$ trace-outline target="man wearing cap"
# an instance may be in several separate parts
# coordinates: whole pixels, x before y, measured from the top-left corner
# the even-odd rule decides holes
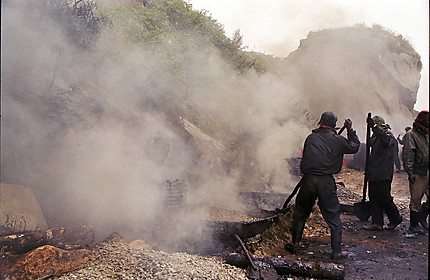
[[[343,154],[353,154],[358,151],[360,143],[355,131],[352,128],[352,123],[350,119],[346,119],[344,123],[347,130],[348,139],[336,133],[336,128],[337,116],[332,112],[324,112],[319,122],[319,128],[313,130],[311,134],[305,140],[301,165],[301,169],[303,176],[301,182],[301,186],[296,199],[293,214],[294,219],[292,233],[292,242],[286,248],[294,252],[299,249],[299,243],[301,239],[306,221],[310,214],[317,198],[318,198],[318,204],[324,219],[330,228],[331,232],[331,249],[332,247],[331,259],[337,259],[347,256],[341,252],[342,230],[342,225],[340,217],[340,204],[338,200],[335,181],[332,175],[340,172],[343,164]]]
[[[404,137],[400,137],[400,133],[397,138],[398,143],[402,146],[404,145],[404,141],[405,135],[402,136]],[[399,155],[399,161],[403,160],[402,159],[402,150],[399,149],[398,153]],[[408,126],[404,128],[405,132],[406,133],[412,128]],[[402,169],[398,170],[398,171],[402,171],[400,170]]]
[[[413,233],[424,233],[419,227],[419,223],[426,229],[428,229],[427,217],[429,212],[429,129],[429,111],[421,111],[417,116],[413,124],[413,128],[406,133],[404,137],[404,144],[402,157],[404,168],[408,175],[410,194],[410,224],[409,231]],[[420,204],[425,193],[427,197],[426,203]]]
[[[404,140],[405,136],[404,134],[402,138],[400,138],[400,133],[397,138],[397,140],[400,145],[404,145]],[[405,133],[406,133],[412,128],[408,126],[409,127],[405,127]]]
[[[389,222],[385,228],[391,230],[398,226],[402,222],[402,218],[395,204],[391,195],[391,184],[393,179],[394,165],[394,156],[397,150],[396,149],[397,142],[389,126],[381,116],[375,116],[372,118],[368,118],[367,122],[371,128],[373,133],[370,139],[370,146],[371,150],[368,161],[367,175],[369,187],[369,196],[372,221],[370,225],[364,225],[363,228],[367,230],[382,230],[384,223],[383,216],[385,212],[388,217]]]

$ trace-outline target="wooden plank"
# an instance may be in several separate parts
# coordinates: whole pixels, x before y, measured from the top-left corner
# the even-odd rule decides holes
[[[320,278],[329,279],[344,279],[345,275],[345,269],[343,265],[318,261],[318,262],[299,260],[293,257],[289,258],[274,257],[268,256],[253,256],[252,258],[255,263],[259,262],[263,262],[271,265],[275,268],[279,275],[294,275],[299,276]],[[225,259],[227,263],[242,268],[246,268],[250,264],[246,256],[237,253],[233,253],[226,256]]]
[[[24,253],[44,245],[50,245],[64,249],[72,249],[81,248],[94,242],[94,231],[92,225],[79,225],[81,226],[48,229],[44,230],[28,231],[24,232],[0,236],[0,250],[7,252]]]

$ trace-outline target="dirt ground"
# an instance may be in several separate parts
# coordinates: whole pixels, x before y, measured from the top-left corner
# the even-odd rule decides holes
[[[409,219],[409,192],[406,172],[395,173],[392,188],[392,193],[394,200],[404,220],[394,231],[366,231],[362,227],[366,222],[361,221],[351,213],[344,212],[341,217],[343,224],[343,251],[348,254],[348,258],[335,262],[345,266],[345,279],[396,279],[408,280],[428,279],[428,232],[424,235],[412,235],[408,233]],[[252,255],[262,255],[278,257],[291,256],[291,253],[285,250],[285,242],[291,240],[290,230],[292,222],[292,211],[279,215],[279,220],[262,233],[252,238],[245,240],[246,246]],[[329,229],[316,206],[308,221],[305,228],[302,242],[306,247],[294,256],[304,261],[325,262],[333,262],[329,256],[331,251]],[[362,199],[363,176],[362,172],[344,167],[340,174],[335,175],[338,188],[338,195],[341,203],[345,205],[352,205]],[[291,277],[282,279],[307,279],[302,277]],[[235,215],[235,218],[245,219],[243,217]],[[227,220],[224,216],[219,220]],[[221,216],[218,212],[214,216]],[[385,218],[385,224],[389,221]]]
[[[392,194],[394,201],[403,217],[403,222],[395,230],[373,231],[363,230],[362,225],[368,222],[360,221],[354,214],[345,212],[341,216],[343,224],[343,251],[348,254],[348,258],[336,262],[344,265],[346,273],[345,279],[428,279],[428,232],[424,235],[412,235],[408,233],[409,219],[409,192],[406,172],[395,173],[392,188]],[[304,260],[333,262],[328,258],[331,250],[329,230],[316,207],[308,221],[304,232],[303,241],[305,248],[295,256]],[[341,182],[345,185],[338,184],[338,195],[342,204],[352,205],[361,200],[363,184],[363,173],[353,169],[344,168],[340,174],[335,175],[336,182]],[[279,256],[291,254],[284,249],[284,243],[279,241],[280,234],[278,225],[262,234],[261,240],[253,248],[252,239],[248,244],[253,250],[253,254]],[[389,222],[385,216],[385,225]],[[285,240],[291,236],[284,236]],[[276,235],[276,240],[272,239]]]

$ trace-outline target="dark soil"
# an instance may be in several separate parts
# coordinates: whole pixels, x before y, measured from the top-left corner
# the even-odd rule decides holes
[[[320,262],[335,262],[345,266],[345,279],[408,279],[413,280],[428,279],[428,231],[422,235],[413,235],[408,233],[409,221],[409,190],[406,172],[395,173],[392,188],[392,193],[394,201],[403,217],[403,223],[393,230],[373,231],[367,231],[363,229],[363,224],[368,223],[359,220],[354,214],[345,212],[342,214],[343,230],[343,250],[349,257],[339,261],[330,260],[330,232],[317,207],[316,207],[308,220],[304,231],[303,240],[304,249],[294,255],[295,258],[305,261]],[[263,232],[252,238],[244,240],[247,248],[253,256],[293,257],[291,253],[285,250],[285,243],[291,240],[290,230],[292,222],[292,211],[279,215],[279,219]],[[363,173],[352,169],[345,168],[335,178],[338,183],[338,196],[343,205],[352,205],[362,199]],[[245,220],[242,216],[224,211],[214,211],[213,216],[221,216],[219,220],[225,220],[231,216],[236,219]],[[281,279],[308,279],[303,277],[287,276]],[[285,200],[285,193],[282,199],[275,204],[281,206]],[[5,260],[1,258],[0,263]]]
[[[328,228],[321,216],[317,207],[307,222],[303,238],[304,249],[294,255],[303,260],[333,262],[343,264],[345,268],[345,279],[428,279],[428,231],[423,235],[413,235],[408,233],[409,221],[409,190],[406,172],[395,173],[392,188],[392,194],[394,201],[403,217],[403,223],[393,230],[369,231],[363,229],[363,224],[368,223],[359,220],[354,214],[346,212],[342,214],[343,230],[343,250],[349,257],[339,261],[331,261],[330,256],[330,236]],[[292,254],[285,250],[285,241],[291,240],[288,230],[289,225],[282,225],[278,223],[270,228],[260,236],[258,241],[249,239],[248,244],[255,255],[287,256]],[[342,204],[352,205],[362,199],[363,175],[361,171],[345,168],[342,172],[335,176],[336,182],[342,182],[344,186],[338,184],[338,195]],[[291,221],[291,216],[285,220]],[[384,223],[388,223],[387,217]]]

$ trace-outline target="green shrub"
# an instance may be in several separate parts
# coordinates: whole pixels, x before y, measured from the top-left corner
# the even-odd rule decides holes
[[[98,5],[98,4],[92,0],[75,0],[71,1],[67,0],[49,0],[46,4],[46,13],[60,25],[68,36],[71,42],[76,42],[84,48],[90,47],[98,38],[103,27],[109,24],[107,18],[94,15]]]

